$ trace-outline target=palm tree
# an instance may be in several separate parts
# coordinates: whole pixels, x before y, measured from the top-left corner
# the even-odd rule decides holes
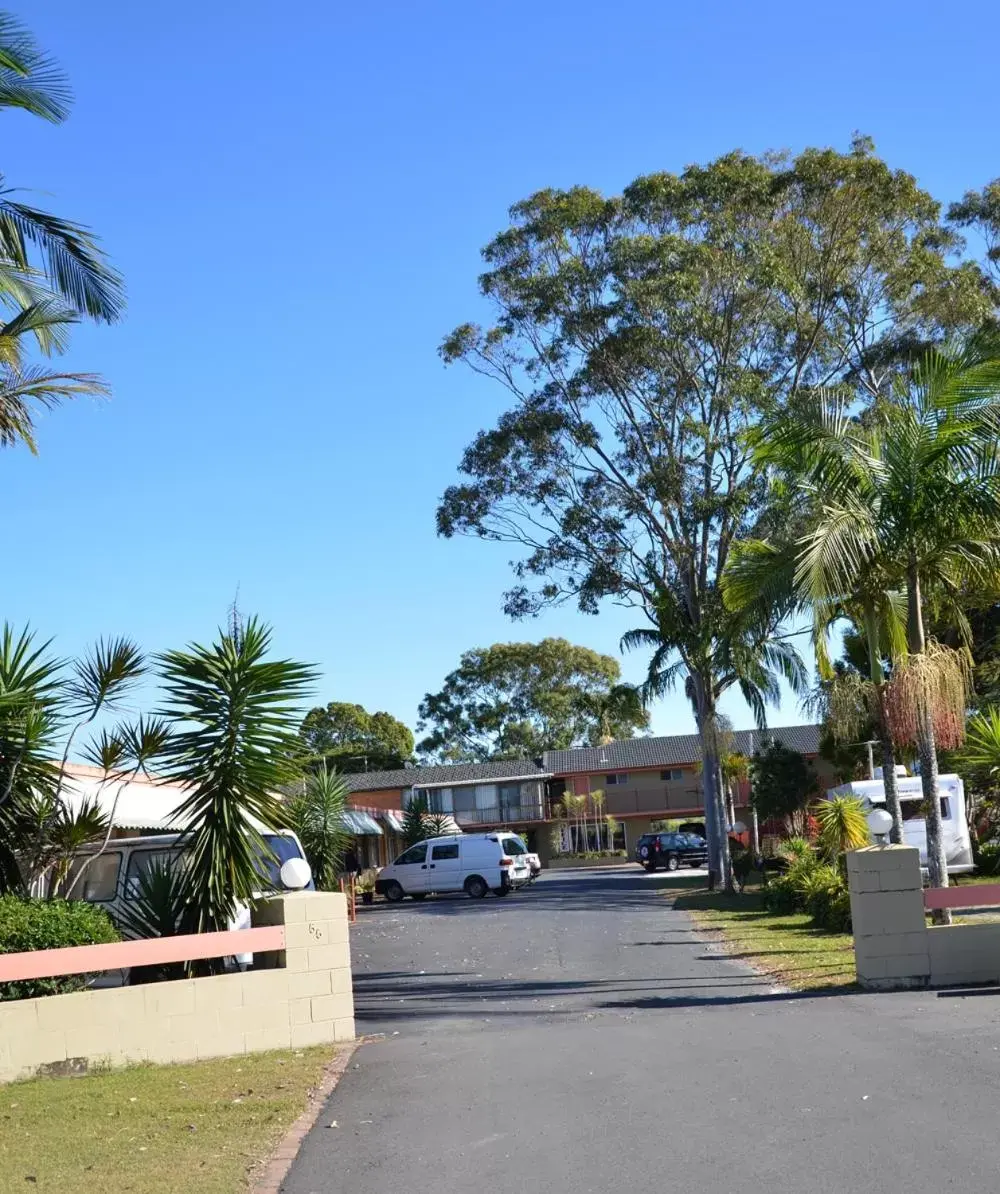
[[[304,778],[301,792],[290,801],[288,807],[288,818],[290,826],[299,836],[312,869],[316,885],[321,890],[333,890],[337,887],[343,861],[351,841],[352,834],[347,825],[345,815],[348,805],[349,792],[345,782],[324,760]]]
[[[277,794],[295,780],[299,766],[298,727],[302,718],[302,704],[316,676],[311,668],[290,660],[268,658],[271,630],[254,617],[243,626],[237,617],[210,647],[192,644],[187,651],[169,651],[158,656],[158,671],[167,695],[161,715],[182,727],[171,738],[165,752],[164,779],[184,787],[188,794],[176,812],[185,824],[185,929],[190,932],[225,930],[241,904],[251,904],[260,885],[261,858],[271,855],[260,830],[276,828],[285,819]]]
[[[595,790],[590,793],[590,802],[593,809],[595,826],[597,838],[597,849],[600,853],[603,847],[602,838],[602,826],[604,823],[604,818],[603,811],[605,803],[605,793],[601,790]]]
[[[103,381],[91,374],[55,372],[27,365],[22,341],[30,335],[44,356],[64,350],[68,328],[82,318],[111,323],[120,317],[124,305],[122,279],[108,263],[93,234],[86,228],[23,202],[0,174],[0,308],[10,313],[10,318],[0,322],[0,447],[22,441],[34,452],[33,413],[79,395],[107,393]],[[31,35],[8,13],[0,12],[0,108],[19,109],[60,124],[68,115],[70,92],[64,75],[40,50]]]
[[[833,600],[811,596],[798,582],[799,540],[792,536],[777,544],[752,539],[734,546],[722,584],[726,603],[735,610],[766,601],[799,612],[812,611],[813,641],[821,683],[806,702],[838,741],[854,740],[873,719],[879,733],[887,808],[893,820],[890,840],[898,844],[903,842],[903,821],[895,772],[896,754],[887,714],[888,676],[885,662],[905,652],[905,613],[901,615],[899,595],[875,567],[858,576],[856,591]],[[847,619],[867,649],[868,679],[830,663],[827,641],[833,625]],[[801,529],[823,517],[822,497],[810,485],[791,495],[795,513],[791,521]]]
[[[852,394],[821,392],[774,420],[763,432],[758,454],[760,462],[778,469],[812,499],[814,516],[796,542],[795,587],[811,603],[828,610],[866,591],[869,576],[877,577],[879,590],[906,589],[905,653],[895,655],[885,719],[898,741],[914,738],[919,755],[927,819],[928,867],[932,886],[947,886],[937,779],[937,744],[958,745],[963,732],[966,695],[961,662],[926,639],[925,610],[929,597],[955,594],[961,589],[994,584],[1000,572],[1000,361],[973,349],[963,352],[932,351],[895,378],[892,391],[858,419],[852,413]]]
[[[672,690],[683,676],[685,693],[691,703],[701,741],[702,759],[702,780],[709,851],[710,884],[720,879],[727,892],[734,889],[727,833],[721,760],[724,723],[720,723],[719,702],[727,690],[738,688],[762,728],[766,723],[766,706],[780,703],[779,677],[783,677],[797,694],[806,691],[807,673],[795,646],[774,631],[786,615],[786,608],[762,602],[735,611],[724,607],[720,593],[708,617],[697,623],[691,620],[681,587],[663,583],[658,590],[658,599],[649,616],[654,625],[629,631],[622,637],[622,649],[653,648],[646,679],[640,690],[646,704]],[[716,677],[710,688],[705,685],[701,677]]]
[[[145,662],[136,645],[124,638],[102,641],[71,666],[49,654],[49,643],[37,645],[31,630],[16,632],[7,624],[0,635],[0,890],[25,890],[71,849],[110,831],[110,821],[86,806],[73,810],[64,793],[68,759],[77,735],[104,713],[113,712],[145,671]],[[54,763],[61,734],[65,736],[60,764]]]

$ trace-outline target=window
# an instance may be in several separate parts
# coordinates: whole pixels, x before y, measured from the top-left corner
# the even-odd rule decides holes
[[[117,890],[118,874],[121,861],[121,854],[117,852],[110,852],[102,855],[88,865],[81,883],[74,891],[74,897],[93,902],[101,902],[113,900]],[[86,857],[81,857],[74,862],[68,874],[66,888],[68,889],[86,861]]]
[[[264,889],[282,891],[280,875],[281,866],[290,859],[303,857],[302,852],[297,843],[292,837],[282,834],[264,834],[264,839],[276,858],[261,857],[258,862],[258,869]],[[314,882],[310,882],[307,889],[315,890]]]
[[[456,787],[452,789],[453,799],[453,811],[458,812],[472,811],[476,808],[475,785],[460,787]]]
[[[628,773],[617,773],[606,776],[606,786],[622,786],[628,783]]]
[[[909,799],[903,798],[900,802],[903,822],[925,819],[925,802],[921,799]],[[950,804],[948,798],[940,798],[942,820],[950,820]]]
[[[500,839],[500,843],[507,855],[521,855],[528,852],[522,840],[515,836],[511,836]]]
[[[672,781],[674,782],[683,780],[684,776],[684,769],[671,769],[661,770],[660,775],[660,779],[665,782]]]
[[[150,872],[154,867],[158,868],[171,867],[177,865],[180,855],[176,849],[170,850],[143,850],[134,852],[129,859],[126,876],[126,889],[127,897],[131,899],[137,898],[141,892],[140,884],[141,878]]]
[[[408,865],[421,863],[425,862],[427,849],[426,843],[418,843],[407,850],[395,860],[395,865]]]
[[[431,858],[434,861],[448,859],[457,859],[459,856],[459,848],[458,843],[438,845],[432,847]]]

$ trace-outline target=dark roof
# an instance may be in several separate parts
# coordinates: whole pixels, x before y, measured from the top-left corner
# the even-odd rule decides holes
[[[658,737],[641,737],[619,740],[600,747],[545,752],[543,759],[546,770],[556,775],[662,767],[689,765],[701,760],[700,741],[697,734]],[[818,754],[820,728],[817,724],[769,728],[765,731],[755,730],[741,730],[733,733],[735,751],[749,755],[766,740],[773,739],[803,754]]]
[[[450,764],[351,774],[342,777],[351,792],[410,788],[414,786],[458,784],[555,775],[690,765],[700,760],[700,742],[696,734],[659,737],[641,737],[619,740],[600,747],[545,752],[541,763],[528,759],[504,760],[473,764]],[[748,731],[734,731],[734,749],[749,756],[764,740],[772,738],[803,754],[818,754],[820,727],[816,724]]]
[[[357,792],[399,788],[404,789],[414,786],[535,777],[549,774],[548,770],[540,766],[536,761],[528,759],[513,759],[474,764],[454,764],[352,774],[347,774],[342,777],[350,791]]]

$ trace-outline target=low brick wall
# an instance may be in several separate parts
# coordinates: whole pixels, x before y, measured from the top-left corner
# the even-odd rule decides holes
[[[951,986],[975,983],[1000,983],[1000,923],[928,926],[918,849],[906,846],[886,846],[848,852],[847,863],[858,982],[868,989],[896,989]],[[963,903],[986,903],[981,890],[969,889],[969,894],[945,892],[926,893],[960,907]]]
[[[553,857],[548,864],[547,869],[569,869],[618,866],[627,864],[630,860],[625,856],[616,858],[577,859]]]
[[[0,1003],[0,1083],[38,1074],[80,1073],[88,1069],[142,1062],[167,1063],[350,1040],[355,1034],[346,898],[338,893],[294,893],[266,901],[256,910],[255,925],[284,925],[285,951],[258,959],[262,967],[248,972],[98,990]]]

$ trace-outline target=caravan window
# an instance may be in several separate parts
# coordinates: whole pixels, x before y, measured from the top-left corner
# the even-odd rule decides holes
[[[133,852],[129,860],[126,877],[126,894],[128,899],[134,899],[138,897],[141,891],[141,877],[146,875],[153,867],[169,867],[177,863],[180,854],[176,849],[154,850],[150,849]]]
[[[101,855],[88,865],[81,883],[74,889],[73,896],[91,902],[106,902],[114,899],[117,892],[118,875],[121,861],[121,854],[115,850]],[[84,855],[75,860],[68,874],[65,889],[69,889],[81,868],[91,856]]]
[[[909,799],[903,798],[900,802],[903,822],[925,818],[924,800],[920,799]],[[949,798],[943,796],[940,800],[941,820],[949,820],[951,816]]]

